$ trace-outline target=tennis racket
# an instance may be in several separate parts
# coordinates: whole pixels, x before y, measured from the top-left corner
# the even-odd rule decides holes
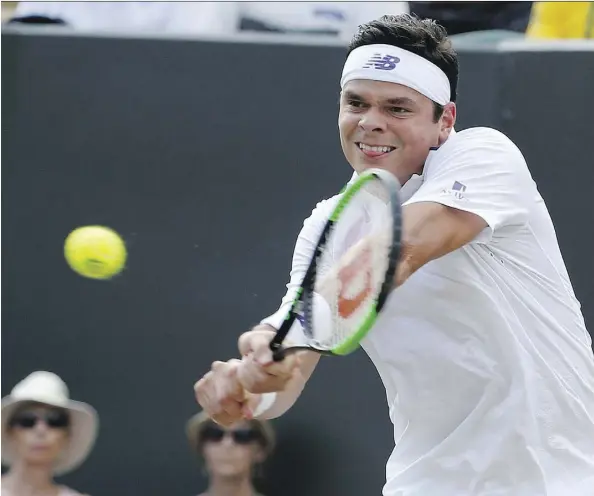
[[[324,355],[346,355],[356,350],[376,321],[394,284],[394,278],[401,247],[401,221],[400,185],[392,173],[379,169],[368,169],[344,189],[321,233],[312,258],[296,296],[286,317],[270,344],[275,362],[282,360],[286,354],[301,350],[312,350]],[[294,345],[283,342],[297,319],[301,324],[306,340],[305,344]]]

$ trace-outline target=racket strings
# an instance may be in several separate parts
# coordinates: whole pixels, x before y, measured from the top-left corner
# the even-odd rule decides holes
[[[350,338],[363,324],[373,307],[380,293],[387,267],[392,240],[390,228],[392,221],[387,203],[388,194],[379,180],[367,183],[348,204],[330,233],[326,247],[320,255],[314,286],[314,294],[306,311],[314,322],[311,327],[314,331],[313,339],[315,346],[324,349],[330,349]]]

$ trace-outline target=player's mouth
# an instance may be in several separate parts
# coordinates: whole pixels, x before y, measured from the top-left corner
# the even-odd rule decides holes
[[[396,148],[391,146],[377,145],[370,145],[360,142],[356,142],[357,147],[361,150],[362,153],[368,157],[373,158],[379,158],[384,156],[393,151]]]

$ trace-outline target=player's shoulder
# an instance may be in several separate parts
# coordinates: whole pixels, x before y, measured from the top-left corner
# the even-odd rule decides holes
[[[437,168],[448,167],[457,167],[463,164],[478,166],[489,166],[518,168],[523,169],[528,167],[522,153],[512,140],[502,132],[488,127],[474,127],[453,133],[428,159],[428,163],[440,164]]]
[[[450,174],[475,176],[479,174],[483,176],[485,180],[503,173],[507,173],[530,180],[531,176],[526,160],[522,153],[510,138],[500,131],[487,127],[474,127],[453,133],[438,149],[431,153],[426,162],[424,169],[424,182]]]
[[[489,127],[472,127],[457,132],[450,136],[440,149],[445,151],[452,150],[468,149],[482,150],[485,152],[498,150],[519,151],[517,146],[507,135],[500,131]]]

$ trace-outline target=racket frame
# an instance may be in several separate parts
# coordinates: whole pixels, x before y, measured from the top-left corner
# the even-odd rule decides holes
[[[370,330],[384,306],[388,296],[394,285],[394,278],[401,250],[402,213],[399,193],[400,185],[396,178],[386,170],[374,168],[367,170],[360,174],[356,180],[345,188],[337,204],[334,208],[320,235],[311,260],[291,306],[284,320],[271,341],[270,346],[275,361],[281,361],[286,354],[302,350],[314,351],[323,355],[334,356],[340,356],[348,354],[356,350],[360,342]],[[317,270],[317,264],[327,243],[329,234],[346,207],[363,186],[376,178],[380,179],[389,193],[389,204],[392,215],[392,245],[390,249],[388,264],[380,290],[376,300],[369,312],[355,333],[343,342],[332,348],[317,347],[312,344],[283,347],[283,343],[295,321],[303,313],[306,319],[302,326],[307,338],[313,338],[311,327],[313,319],[307,319],[311,314],[311,308]]]

